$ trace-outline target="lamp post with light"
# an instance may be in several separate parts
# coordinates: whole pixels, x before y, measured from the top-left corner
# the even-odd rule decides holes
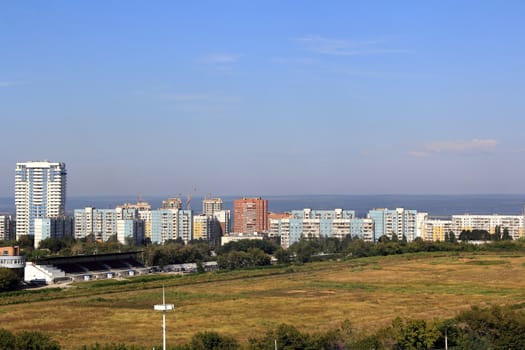
[[[163,317],[162,330],[163,328],[163,350],[166,350],[166,311],[175,309],[174,308],[174,304],[166,304],[165,301],[165,294],[164,285],[163,288],[163,303],[154,305],[154,310],[157,311],[162,311]]]

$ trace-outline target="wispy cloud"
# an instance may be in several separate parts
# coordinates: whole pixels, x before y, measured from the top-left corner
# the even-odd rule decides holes
[[[160,98],[165,100],[169,100],[182,103],[235,103],[239,101],[239,98],[234,96],[221,95],[207,94],[165,94],[160,96]]]
[[[238,62],[243,55],[239,54],[211,54],[205,57],[201,60],[205,63],[214,64],[230,64]]]
[[[422,149],[409,152],[409,155],[416,157],[427,157],[432,155],[441,153],[454,154],[469,154],[489,153],[494,151],[499,143],[496,139],[473,139],[471,140],[441,141],[431,142],[423,145]]]
[[[271,64],[272,63],[283,64],[292,64],[297,65],[295,64],[304,65],[309,65],[317,63],[317,61],[311,58],[291,58],[279,57],[275,57],[270,59]]]
[[[25,84],[23,82],[15,81],[0,81],[0,88],[5,87],[9,87],[21,85]]]
[[[409,53],[409,50],[395,49],[385,47],[383,41],[376,40],[360,41],[345,40],[341,39],[328,38],[317,35],[310,35],[294,39],[301,43],[309,51],[321,54],[339,56],[351,56],[377,54],[400,53]]]

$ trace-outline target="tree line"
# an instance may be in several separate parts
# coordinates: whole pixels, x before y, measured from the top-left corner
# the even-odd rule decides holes
[[[164,244],[150,244],[142,248],[142,253],[139,257],[146,266],[164,266],[173,264],[196,263],[200,267],[202,262],[217,261],[219,268],[223,270],[231,270],[245,268],[255,268],[268,266],[275,262],[279,264],[299,264],[328,259],[342,259],[422,252],[445,251],[465,252],[484,251],[515,251],[525,248],[525,240],[512,241],[507,230],[498,230],[491,236],[484,230],[462,231],[457,241],[453,232],[445,236],[445,241],[423,241],[420,237],[409,243],[405,238],[398,240],[396,234],[391,238],[383,236],[376,242],[368,242],[356,237],[347,236],[343,239],[331,237],[323,237],[299,240],[287,249],[281,247],[278,240],[244,240],[231,242],[212,250],[208,242],[201,240],[192,241],[186,244],[181,240],[168,241]],[[14,243],[21,247],[28,260],[33,260],[45,257],[56,256],[86,255],[91,254],[130,251],[139,248],[122,245],[114,236],[105,242],[98,242],[91,236],[77,240],[70,238],[59,239],[49,238],[42,241],[38,249],[34,250],[31,238],[26,236]],[[7,269],[0,269],[0,292],[17,289],[21,282],[20,278]],[[471,240],[478,240],[485,237],[491,238],[490,243],[478,245],[467,243]],[[201,267],[200,272],[204,271]]]

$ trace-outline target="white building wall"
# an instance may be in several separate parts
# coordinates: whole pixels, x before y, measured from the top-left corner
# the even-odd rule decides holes
[[[16,228],[16,234],[17,238],[25,234],[34,235],[33,224],[33,219],[47,217],[51,218],[64,216],[65,212],[66,184],[66,171],[64,163],[55,163],[45,161],[41,162],[35,162],[17,163],[15,173],[15,184]]]
[[[464,215],[452,215],[453,229],[457,236],[464,230],[485,230],[494,235],[497,226],[501,228],[501,233],[503,233],[504,229],[508,229],[510,235],[514,240],[524,236],[523,232],[524,220],[524,215],[500,215],[496,214],[492,215],[474,215],[466,214]]]

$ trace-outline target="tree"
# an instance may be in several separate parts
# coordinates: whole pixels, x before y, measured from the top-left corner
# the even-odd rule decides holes
[[[64,239],[54,238],[48,237],[40,242],[39,244],[39,248],[42,249],[48,249],[53,253],[57,253],[67,247],[69,247],[74,243],[74,239]]]
[[[16,338],[14,334],[9,331],[2,328],[0,328],[0,349],[7,350],[15,350],[15,346]]]
[[[240,348],[238,343],[233,337],[221,335],[219,333],[215,332],[206,331],[197,333],[192,337],[191,344],[191,350],[234,350]]]
[[[511,238],[508,228],[504,228],[503,234],[502,236],[502,240],[512,240],[512,236]]]
[[[233,270],[233,269],[242,268],[250,266],[250,257],[248,253],[241,251],[233,251],[226,254],[220,255],[217,260],[219,268]]]
[[[391,237],[392,236],[391,240],[392,242],[396,242],[397,243],[399,241],[398,236],[396,232],[392,232],[392,233]]]
[[[251,260],[251,264],[254,266],[266,266],[271,264],[271,260],[270,256],[262,251],[261,249],[257,248],[250,248],[247,252],[249,255]]]
[[[17,334],[15,344],[15,350],[29,350],[27,349],[36,350],[60,350],[60,346],[58,342],[54,340],[47,335],[43,333],[35,331],[24,331]]]
[[[493,236],[493,240],[497,241],[501,240],[502,236],[501,235],[501,228],[498,224],[495,228],[495,231]]]
[[[390,240],[390,239],[387,235],[383,235],[379,237],[378,242],[381,243],[389,242]]]
[[[286,264],[290,262],[290,255],[288,251],[282,248],[279,248],[274,254],[274,256],[280,264]]]
[[[448,241],[452,243],[456,243],[457,241],[457,239],[455,234],[452,230],[448,232]]]
[[[428,324],[426,320],[408,320],[404,321],[397,317],[392,324],[392,328],[397,348],[409,350],[431,349],[439,338],[441,334],[435,325]]]
[[[21,280],[19,276],[11,269],[5,268],[0,268],[0,292],[7,291],[15,290],[19,288],[20,286]]]
[[[218,251],[219,254],[227,253],[233,251],[247,251],[251,248],[256,248],[260,249],[267,254],[273,254],[279,247],[273,242],[269,240],[265,239],[260,240],[256,240],[242,239],[244,240],[234,241],[230,242],[219,248]]]
[[[254,338],[250,339],[248,349],[251,350],[260,350],[273,349],[276,341],[278,349],[287,350],[296,350],[311,349],[309,336],[300,332],[293,326],[285,324],[281,324],[274,330],[268,331],[264,337],[260,338]]]
[[[525,348],[525,313],[507,308],[494,306],[489,308],[484,309],[477,307],[473,307],[469,310],[461,312],[456,318],[458,326],[459,334],[458,343],[461,348],[476,349],[505,349],[516,350]]]
[[[302,239],[300,241],[293,244],[289,249],[290,252],[295,253],[295,261],[299,263],[305,263],[311,261],[313,255],[318,252],[315,246],[315,241]]]

